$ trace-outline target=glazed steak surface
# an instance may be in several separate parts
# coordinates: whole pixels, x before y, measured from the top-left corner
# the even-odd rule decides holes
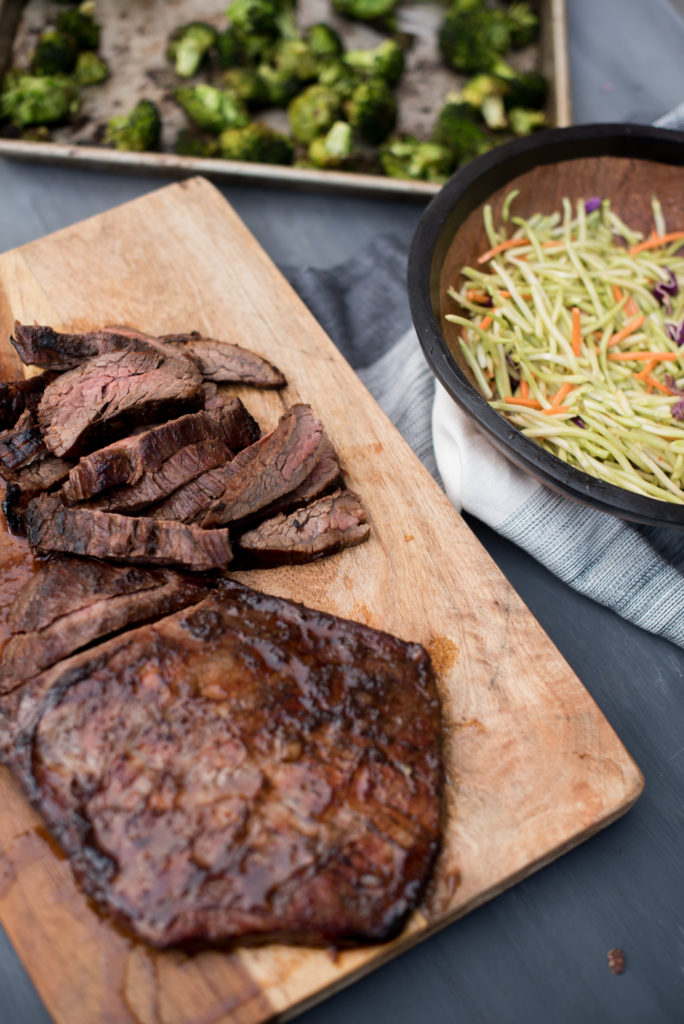
[[[46,388],[38,408],[38,420],[47,448],[58,456],[68,456],[90,450],[103,440],[112,440],[136,426],[197,410],[202,406],[204,399],[201,375],[190,361],[166,356],[151,349],[140,351],[120,350],[93,356],[60,376]]]
[[[54,667],[0,701],[0,724],[6,760],[70,857],[72,867],[88,894],[144,940],[159,946],[191,941],[283,940],[323,945],[385,940],[397,933],[424,890],[440,841],[442,768],[440,708],[429,657],[420,645],[228,582],[196,606],[119,636]]]

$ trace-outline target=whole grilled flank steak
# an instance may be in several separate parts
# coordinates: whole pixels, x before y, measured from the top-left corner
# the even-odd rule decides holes
[[[238,538],[236,556],[244,567],[272,567],[277,565],[307,563],[332,554],[365,541],[370,533],[365,510],[358,495],[346,490],[338,490],[288,514],[280,514],[264,521]]]
[[[431,664],[424,649],[373,629],[230,583],[192,607],[118,636],[56,665],[0,700],[0,744],[3,757],[69,857],[74,872],[91,898],[143,940],[161,947],[181,943],[281,940],[326,946],[389,939],[397,933],[421,897],[440,843],[442,767],[440,710]]]
[[[158,421],[200,409],[204,400],[201,374],[188,360],[165,356],[151,349],[140,351],[120,350],[93,356],[61,375],[46,388],[38,408],[38,420],[47,448],[58,456],[70,456],[91,450],[103,441],[112,441],[139,424]]]
[[[41,495],[30,502],[24,517],[28,541],[39,553],[57,552],[134,564],[173,566],[195,572],[224,569],[233,558],[228,529],[205,530],[195,526],[99,511],[83,507],[66,507],[58,494]]]
[[[154,518],[171,519],[207,527],[245,520],[292,490],[305,480],[321,456],[325,443],[322,425],[307,404],[296,404],[284,413],[275,429],[255,443],[239,452],[233,460],[219,469],[209,471],[178,490],[149,512]]]
[[[60,558],[43,563],[20,593],[9,616],[9,625],[13,634],[5,646],[0,665],[0,693],[9,691],[22,682],[92,643],[127,627],[150,621],[200,601],[208,592],[208,586],[172,571],[113,565],[90,559]]]

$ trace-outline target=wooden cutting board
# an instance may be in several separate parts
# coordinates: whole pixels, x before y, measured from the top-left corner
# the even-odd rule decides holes
[[[154,334],[192,329],[249,345],[279,364],[291,382],[283,394],[239,392],[265,428],[274,425],[285,403],[311,402],[340,453],[349,485],[361,493],[369,511],[373,535],[368,543],[313,565],[239,574],[246,583],[423,643],[430,651],[438,674],[446,725],[447,799],[444,848],[428,896],[401,937],[391,944],[339,954],[276,945],[230,952],[156,952],[130,939],[97,914],[73,881],[69,868],[7,772],[0,768],[0,918],[53,1018],[63,1024],[214,1024],[287,1019],[505,889],[620,816],[643,789],[641,774],[593,701],[509,584],[300,300],[217,190],[203,179],[192,179],[160,190],[0,257],[0,370],[7,378],[23,371],[7,339],[14,319],[76,330],[128,322]],[[23,542],[3,535],[0,604],[3,618],[31,564]]]

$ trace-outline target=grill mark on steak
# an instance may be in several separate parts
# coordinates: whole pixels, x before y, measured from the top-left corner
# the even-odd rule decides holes
[[[136,564],[177,566],[194,572],[225,568],[232,559],[228,529],[205,530],[176,522],[159,521],[144,517],[132,517],[80,507],[71,508],[64,505],[58,495],[41,495],[29,504],[25,517],[28,540],[32,547],[41,553],[59,552]]]
[[[7,480],[21,468],[32,462],[45,451],[45,443],[40,429],[31,411],[27,408],[19,417],[14,427],[0,434],[0,476]]]
[[[44,373],[27,378],[23,378],[6,382],[0,382],[0,430],[6,430],[14,426],[21,413],[27,409],[35,413],[45,386],[53,380],[55,375],[51,373]]]
[[[130,351],[134,350],[143,351],[155,348],[163,354],[163,348],[152,338],[146,338],[141,335],[130,335],[107,330],[78,333],[65,333],[55,331],[52,327],[36,325],[23,325],[16,321],[14,327],[14,332],[10,339],[23,362],[28,365],[34,365],[53,370],[62,371],[74,369],[87,359],[109,352],[125,350]]]
[[[325,432],[322,439],[319,459],[310,473],[297,487],[283,495],[275,501],[259,510],[259,518],[271,517],[281,512],[288,513],[309,503],[336,488],[343,486],[343,479],[338,455]]]
[[[2,508],[11,532],[22,535],[25,531],[24,515],[30,501],[39,494],[51,491],[64,481],[73,465],[70,461],[60,459],[48,453],[43,453],[40,457],[8,478],[5,497],[2,503]]]
[[[358,495],[347,490],[339,490],[332,494],[321,498],[287,515],[280,514],[263,522],[237,539],[239,564],[248,567],[270,567],[286,564],[304,564],[335,553],[345,548],[360,544],[368,538],[370,531],[365,510]]]
[[[59,664],[0,701],[4,757],[70,858],[73,870],[88,894],[142,939],[160,947],[183,942],[280,941],[339,946],[356,941],[384,941],[396,934],[421,896],[439,846],[441,809],[440,713],[433,673],[425,649],[367,627],[229,583],[194,607],[115,638]]]
[[[92,448],[109,433],[110,437],[141,423],[173,417],[199,409],[204,398],[200,373],[189,361],[165,356],[152,350],[138,351],[119,350],[98,355],[86,360],[77,367],[64,373],[46,388],[38,408],[38,419],[47,448],[59,456],[71,456],[86,447]]]
[[[207,595],[208,586],[168,570],[155,570],[104,564],[98,561],[73,559],[54,559],[42,566],[19,594],[9,618],[13,635],[5,646],[0,667],[0,694],[9,692],[19,684],[92,643],[132,625],[139,625],[198,602]]]

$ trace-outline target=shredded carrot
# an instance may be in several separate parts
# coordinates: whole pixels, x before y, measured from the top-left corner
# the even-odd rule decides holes
[[[572,315],[572,349],[573,353],[576,357],[580,355],[581,349],[581,334],[580,311],[578,307],[574,306],[571,311]]]
[[[647,239],[631,247],[629,250],[630,256],[646,250],[660,247],[674,241],[684,239],[684,231],[675,231],[660,235],[652,235]]]
[[[639,372],[634,374],[635,379],[646,380],[649,376],[659,361],[656,359],[651,359],[647,364],[643,370]]]
[[[626,313],[631,316],[638,316],[640,311],[638,306],[633,296],[629,296],[626,303],[624,308]]]
[[[613,361],[629,361],[633,360],[642,361],[652,361],[655,363],[663,361],[673,361],[678,358],[678,354],[671,352],[658,353],[656,352],[638,351],[640,352],[624,352],[608,354],[607,359]]]
[[[573,385],[566,381],[550,399],[551,405],[553,407],[559,407],[572,389]]]
[[[618,285],[614,284],[611,287],[616,304],[619,304],[623,298],[623,294],[621,290]]]
[[[481,264],[487,262],[492,258],[501,252],[515,247],[524,246],[533,244],[527,238],[517,238],[515,239],[509,239],[505,240],[488,250],[477,258],[477,262]],[[542,243],[542,248],[550,248],[563,246],[565,242],[561,241],[550,240]]]
[[[628,322],[626,326],[612,336],[608,343],[608,348],[616,345],[641,327],[645,321],[645,316],[642,314]]]
[[[479,326],[482,330],[486,330],[490,326],[492,322],[492,318],[490,315],[486,315],[481,322]]]
[[[491,298],[489,294],[480,290],[475,290],[471,289],[466,291],[466,298],[471,301],[480,304],[491,303]]]
[[[529,398],[529,383],[524,379],[520,381],[519,390],[519,397],[524,398]]]
[[[515,397],[508,397],[504,400],[509,404],[514,404],[536,409],[541,409],[541,405],[538,401],[529,398]]]
[[[541,410],[543,414],[547,415],[551,415],[564,414],[570,412],[570,408],[567,406],[555,406],[551,408],[545,408]]]
[[[646,378],[647,385],[650,385],[660,391],[670,396],[672,393],[666,386],[656,379],[650,376]]]

